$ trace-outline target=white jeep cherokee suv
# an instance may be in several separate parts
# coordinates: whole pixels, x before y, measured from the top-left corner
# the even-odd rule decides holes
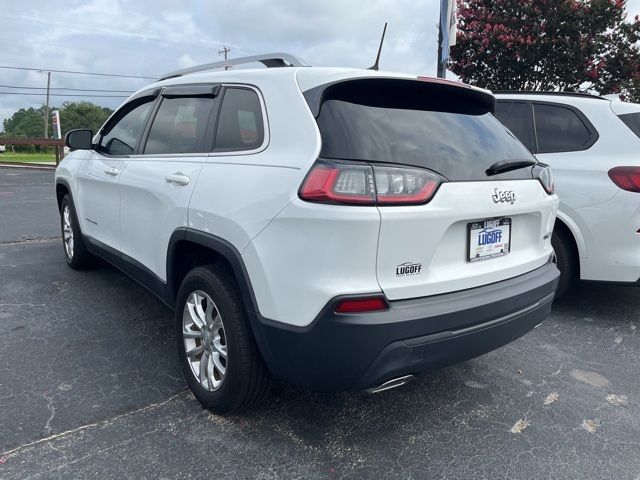
[[[584,94],[532,92],[497,93],[496,115],[538,158],[553,169],[560,205],[552,242],[557,255],[557,263],[561,273],[558,294],[566,292],[577,279],[633,284],[640,283],[640,164],[640,105]]]
[[[550,312],[559,273],[553,262],[550,240],[558,203],[549,172],[493,117],[494,97],[488,92],[457,83],[367,70],[305,67],[296,58],[283,54],[246,59],[277,68],[214,70],[216,63],[171,74],[131,96],[94,136],[88,129],[67,133],[66,142],[72,150],[56,170],[56,185],[67,263],[73,268],[87,267],[95,254],[109,261],[150,290],[175,311],[178,352],[188,384],[203,406],[220,413],[246,407],[265,395],[273,376],[320,391],[344,389],[379,391],[403,384],[410,376],[477,356],[514,340],[538,325]]]

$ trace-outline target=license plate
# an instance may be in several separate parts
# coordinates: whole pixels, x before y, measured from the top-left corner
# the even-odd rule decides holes
[[[504,256],[510,252],[511,230],[512,223],[510,218],[501,218],[497,219],[490,219],[468,223],[467,227],[469,242],[468,261],[473,262]]]

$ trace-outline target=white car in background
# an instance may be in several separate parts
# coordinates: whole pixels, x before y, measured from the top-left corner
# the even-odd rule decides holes
[[[567,291],[576,279],[633,284],[639,283],[640,272],[640,105],[611,100],[607,98],[583,94],[528,92],[497,92],[496,116],[519,138],[540,161],[551,166],[561,203],[552,240],[561,274],[558,296]]]

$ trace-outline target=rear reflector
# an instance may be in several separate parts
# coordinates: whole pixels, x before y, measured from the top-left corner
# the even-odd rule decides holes
[[[621,189],[632,192],[640,193],[640,167],[616,167],[608,171],[608,174],[612,181]]]
[[[372,166],[360,163],[336,163],[324,161],[318,161],[312,168],[300,188],[299,195],[303,200],[325,203],[360,205],[411,205],[424,204],[431,200],[441,183],[441,179],[435,175],[425,170],[416,168],[397,166],[376,165]]]
[[[359,313],[379,311],[383,311],[388,309],[387,305],[384,299],[380,297],[372,297],[374,298],[347,299],[343,300],[336,306],[335,311],[337,313]]]

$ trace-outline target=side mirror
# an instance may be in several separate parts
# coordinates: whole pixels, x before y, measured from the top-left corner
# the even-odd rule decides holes
[[[76,129],[70,131],[66,133],[65,138],[65,145],[72,150],[90,150],[93,136],[93,132],[89,129]]]

